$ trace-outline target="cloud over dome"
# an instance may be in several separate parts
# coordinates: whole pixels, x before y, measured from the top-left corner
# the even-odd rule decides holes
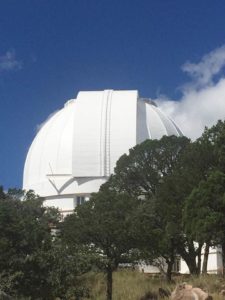
[[[205,126],[210,127],[216,123],[218,119],[225,120],[225,75],[224,71],[225,63],[225,45],[222,46],[203,56],[199,63],[193,63],[187,62],[182,66],[182,70],[190,77],[190,81],[181,87],[182,95],[178,102],[163,96],[155,100],[160,108],[176,122],[186,136],[195,139],[201,135]]]

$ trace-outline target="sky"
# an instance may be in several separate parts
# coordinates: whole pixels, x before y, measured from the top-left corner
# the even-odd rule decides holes
[[[200,136],[205,126],[212,126],[217,120],[225,118],[225,0],[217,0],[108,0],[2,0],[0,4],[0,102],[1,106],[0,129],[1,144],[0,149],[0,184],[5,188],[22,186],[23,168],[27,152],[40,124],[53,112],[61,108],[68,99],[75,98],[79,90],[128,89],[137,89],[140,95],[155,100],[161,109],[174,120],[185,134],[194,140]]]

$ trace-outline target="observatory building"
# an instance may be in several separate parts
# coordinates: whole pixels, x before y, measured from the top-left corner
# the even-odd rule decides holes
[[[63,108],[50,117],[42,126],[29,149],[26,160],[24,170],[23,188],[27,190],[32,189],[40,196],[44,197],[46,206],[55,206],[65,215],[72,212],[76,206],[88,200],[91,193],[98,191],[101,185],[105,183],[114,170],[117,160],[131,148],[147,139],[159,139],[165,135],[182,136],[181,131],[151,100],[139,97],[138,91],[120,91],[107,90],[103,91],[79,92],[76,99],[68,100]],[[216,249],[211,249],[208,264],[208,272],[216,273],[222,265],[221,249],[217,247]],[[186,263],[181,259],[178,268],[181,273],[189,273]],[[153,267],[144,265],[144,269],[148,272],[158,272],[159,270]]]
[[[140,98],[137,91],[123,91],[105,90],[103,91],[79,92],[76,99],[68,100],[62,109],[57,112],[46,121],[37,134],[29,150],[26,160],[24,172],[23,188],[27,190],[32,189],[40,196],[44,197],[45,205],[58,207],[64,214],[72,212],[76,205],[88,200],[92,192],[97,192],[102,184],[106,182],[109,176],[113,173],[116,162],[122,154],[127,153],[129,149],[147,139],[159,139],[164,135],[181,135],[181,131],[151,100]]]

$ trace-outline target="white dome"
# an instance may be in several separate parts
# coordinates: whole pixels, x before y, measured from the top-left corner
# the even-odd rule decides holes
[[[128,149],[147,139],[158,139],[165,135],[181,135],[180,131],[175,124],[158,109],[154,103],[147,99],[140,99],[137,91],[120,91],[106,90],[104,91],[82,92],[78,93],[77,99],[69,100],[62,109],[49,118],[37,134],[29,150],[24,169],[24,175],[23,188],[27,190],[32,189],[41,196],[45,197],[47,205],[53,205],[58,207],[65,212],[72,210],[77,203],[76,196],[81,200],[87,198],[90,193],[98,191],[100,185],[106,181],[109,175],[113,172],[116,162],[121,155],[128,152]]]

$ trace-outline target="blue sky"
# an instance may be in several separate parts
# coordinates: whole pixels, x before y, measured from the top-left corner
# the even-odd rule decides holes
[[[221,48],[225,43],[225,1],[198,0],[193,1],[175,0],[88,0],[2,0],[0,6],[0,95],[1,107],[0,130],[1,137],[0,158],[0,184],[6,188],[11,187],[21,187],[24,161],[29,147],[35,135],[38,124],[42,123],[53,111],[61,108],[67,99],[74,98],[79,90],[118,89],[138,89],[142,96],[167,100],[174,100],[181,103],[190,103],[190,97],[186,100],[187,91],[179,88],[195,77],[194,71],[207,53],[213,53],[205,59],[219,56],[215,49],[220,49],[224,53],[225,49]],[[224,63],[221,63],[219,69],[215,74],[221,79]],[[169,112],[174,113],[173,109],[164,100],[163,107]],[[181,66],[188,62],[192,62],[198,65],[186,65],[182,72]],[[225,102],[221,102],[225,109]],[[185,110],[186,104],[181,107]]]

